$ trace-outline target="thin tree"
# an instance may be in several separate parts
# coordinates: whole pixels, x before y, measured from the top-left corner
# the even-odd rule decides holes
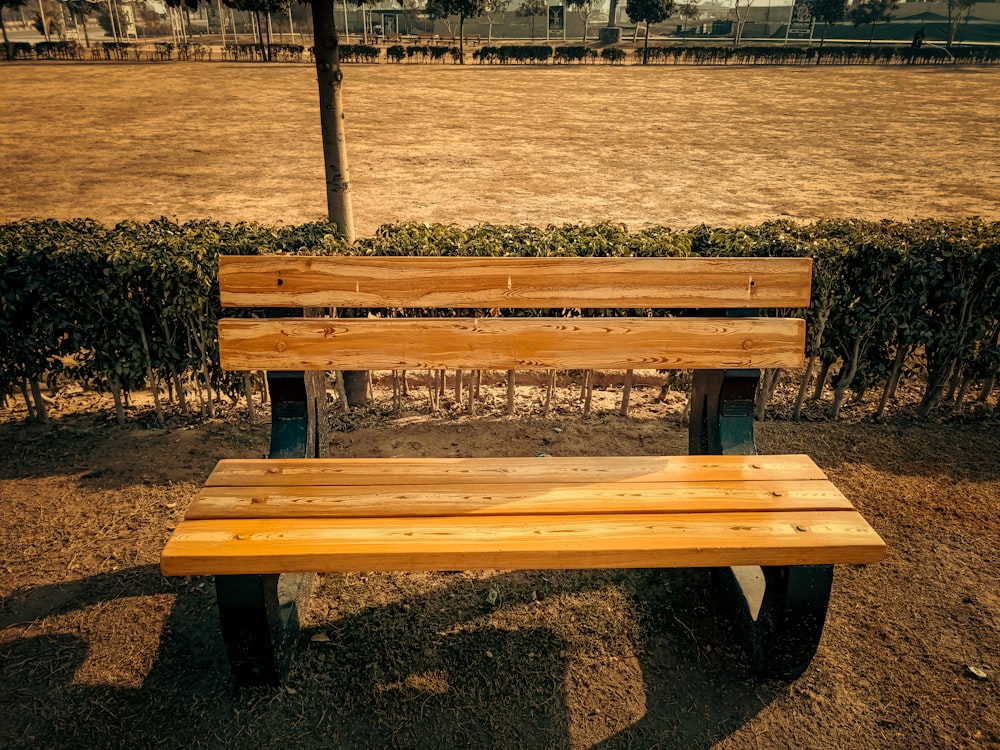
[[[682,20],[682,40],[686,40],[686,34],[690,25],[697,21],[701,16],[702,11],[696,0],[689,0],[677,6],[677,11]]]
[[[483,14],[487,21],[488,25],[488,42],[492,44],[493,38],[492,33],[497,14],[502,17],[507,8],[508,4],[507,0],[485,0]]]
[[[876,25],[881,22],[887,22],[892,20],[892,15],[898,5],[898,0],[862,0],[857,4],[851,7],[847,14],[849,19],[856,27],[871,24],[871,33],[868,46],[873,45]]]
[[[12,9],[19,9],[25,4],[26,0],[0,0],[0,30],[2,33],[5,49],[5,57],[9,60],[13,58],[13,47],[8,37],[7,31],[3,19],[3,10],[7,8]]]
[[[90,45],[89,36],[87,29],[87,19],[89,15],[96,11],[96,5],[90,0],[64,0],[67,8],[70,13],[77,28],[82,28],[84,33],[85,44],[89,49]]]
[[[530,17],[531,21],[531,38],[534,43],[535,40],[535,18],[544,15],[547,11],[547,5],[546,0],[523,0],[516,10],[515,15],[522,17]]]
[[[959,30],[967,23],[972,8],[976,0],[947,0],[948,36],[946,47],[950,49],[954,42]]]
[[[591,21],[597,14],[601,5],[600,0],[567,0],[566,4],[570,7],[575,9],[583,25],[583,30],[582,41],[586,43],[588,35]]]
[[[270,15],[275,12],[283,12],[287,6],[287,0],[223,0],[231,7],[251,13],[256,22],[257,38],[262,58],[268,61],[272,61],[272,54],[271,49],[272,45]]]
[[[847,0],[804,0],[804,3],[808,8],[813,18],[824,23],[823,33],[821,38],[820,49],[823,47],[828,31],[829,25],[840,21],[844,18],[846,11]],[[820,58],[817,56],[817,64]]]
[[[648,64],[649,33],[651,23],[660,23],[668,19],[674,10],[674,0],[627,0],[626,7],[626,12],[631,21],[635,23],[642,21],[646,23],[643,51],[643,65]]]
[[[36,16],[34,25],[43,35],[46,42],[51,42],[49,26],[46,16],[44,7],[43,0],[38,0],[38,4],[39,12]]]
[[[428,0],[427,7],[427,13],[432,18],[446,18],[453,15],[459,15],[459,63],[464,65],[464,22],[466,18],[473,18],[481,16],[485,12],[486,0]]]
[[[755,1],[753,0],[736,0],[734,11],[736,21],[736,25],[734,33],[734,46],[739,45],[742,40],[743,35],[743,31],[748,19],[750,9]]]

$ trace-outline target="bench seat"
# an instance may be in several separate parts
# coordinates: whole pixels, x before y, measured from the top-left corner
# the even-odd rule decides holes
[[[167,545],[160,560],[165,575],[208,575],[405,570],[702,567],[762,565],[805,565],[875,562],[884,555],[884,542],[809,457],[802,455],[749,456],[450,458],[221,460]]]

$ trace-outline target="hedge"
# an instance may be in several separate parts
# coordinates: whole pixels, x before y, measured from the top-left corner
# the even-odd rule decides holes
[[[336,237],[333,225],[318,223],[278,228],[255,224],[228,224],[207,220],[180,224],[165,219],[107,227],[93,221],[24,221],[0,225],[0,398],[21,391],[29,403],[29,390],[48,379],[65,373],[115,397],[120,420],[129,392],[142,388],[173,391],[187,412],[186,396],[196,396],[203,409],[212,409],[213,391],[239,395],[244,378],[219,370],[215,327],[219,314],[215,260],[221,254],[293,253],[331,254],[514,256],[808,256],[814,259],[812,305],[806,310],[808,367],[800,377],[799,409],[814,375],[818,393],[836,366],[831,417],[838,418],[847,394],[881,389],[874,417],[881,417],[903,377],[922,387],[919,417],[947,413],[970,401],[987,405],[1000,369],[1000,223],[979,220],[890,222],[824,221],[806,225],[780,221],[739,228],[696,227],[684,232],[659,227],[630,233],[623,225],[526,227],[483,225],[470,228],[419,224],[382,226],[375,235],[349,246]]]
[[[767,44],[734,46],[727,44],[676,43],[648,48],[648,63],[663,65],[911,65],[1000,64],[1000,46],[960,44],[948,49],[935,45],[925,45],[917,50],[908,45],[814,44],[808,46]],[[484,64],[537,64],[599,61],[610,64],[620,64],[629,56],[623,48],[605,47],[598,52],[584,45],[565,45],[555,48],[547,44],[517,45],[484,45],[473,52],[473,59]],[[89,50],[92,60],[212,60],[211,49],[203,45],[160,42],[151,45],[120,42],[96,42]],[[85,48],[76,41],[15,43],[10,46],[11,59],[56,59],[79,60],[84,58]],[[458,62],[461,55],[457,46],[396,44],[386,48],[386,62]],[[364,44],[342,44],[339,57],[343,63],[379,63],[381,55],[380,47]],[[260,62],[266,56],[259,44],[228,44],[223,51],[222,60]],[[299,45],[271,44],[271,59],[275,62],[303,62],[306,51],[313,60],[313,50]],[[632,51],[633,64],[642,64],[642,48]]]

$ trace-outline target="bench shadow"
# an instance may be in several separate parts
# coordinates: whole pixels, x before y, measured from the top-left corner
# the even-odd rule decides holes
[[[600,700],[577,682],[571,695],[566,682],[574,656],[566,635],[544,622],[500,628],[486,621],[491,609],[485,605],[454,614],[455,584],[449,582],[435,590],[325,621],[317,617],[300,639],[289,678],[283,688],[234,690],[228,683],[211,584],[203,579],[163,579],[153,564],[16,593],[0,604],[0,710],[13,719],[0,729],[0,745],[7,747],[234,747],[290,745],[301,747],[648,747],[708,748],[749,720],[781,689],[752,681],[733,637],[713,602],[707,571],[607,571],[597,578],[586,571],[560,576],[558,585],[542,592],[542,598],[590,591],[612,579],[630,590],[643,614],[641,642],[636,650],[646,707],[641,718],[612,730],[590,725],[579,704]],[[76,678],[93,650],[110,647],[87,639],[87,618],[118,617],[114,607],[143,605],[162,594],[175,597],[158,635],[154,634],[150,668],[132,685],[96,684]],[[507,601],[528,600],[540,587],[544,571],[500,574],[488,580],[502,588]]]

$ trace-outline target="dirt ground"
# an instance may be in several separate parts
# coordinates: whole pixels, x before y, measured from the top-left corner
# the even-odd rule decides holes
[[[107,399],[70,385],[54,396],[52,425],[26,423],[23,402],[0,414],[0,508],[0,747],[9,748],[331,748],[906,748],[1000,748],[1000,553],[995,542],[1000,536],[1000,435],[995,416],[940,424],[912,424],[902,411],[887,424],[809,421],[766,420],[757,431],[762,452],[809,452],[889,543],[887,560],[870,566],[839,566],[822,644],[808,672],[792,684],[754,681],[704,570],[321,575],[307,611],[286,688],[234,691],[227,683],[210,580],[161,578],[156,567],[160,548],[217,458],[264,455],[269,428],[258,403],[258,424],[248,425],[243,407],[228,407],[217,420],[185,420],[175,413],[166,428],[156,428],[149,406],[133,407],[128,427],[118,427]],[[542,387],[519,385],[517,417],[503,417],[506,397],[500,386],[486,388],[479,415],[471,418],[450,406],[431,414],[424,391],[416,388],[398,413],[384,387],[373,406],[334,421],[326,455],[410,455],[417,456],[659,454],[685,453],[682,393],[659,402],[657,388],[637,388],[627,419],[617,413],[621,390],[615,383],[596,392],[593,414],[583,419],[578,391],[566,376],[549,417],[541,417]],[[779,389],[777,414],[793,392]]]
[[[781,218],[809,221],[819,217],[893,218],[1000,218],[1000,129],[1000,69],[894,67],[746,68],[563,66],[532,68],[508,66],[348,65],[344,85],[349,158],[358,234],[371,235],[380,224],[402,222],[553,224],[613,221],[639,228],[660,224],[682,230],[700,224],[732,225]],[[89,217],[104,221],[169,217],[297,223],[326,216],[315,77],[311,66],[207,63],[135,64],[3,64],[0,116],[0,219]]]

